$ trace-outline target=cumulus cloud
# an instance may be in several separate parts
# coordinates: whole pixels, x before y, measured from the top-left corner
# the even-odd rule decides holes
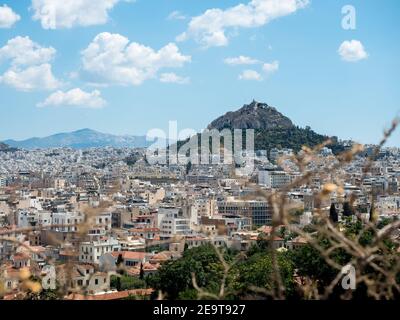
[[[188,84],[190,81],[191,80],[187,77],[183,77],[179,76],[174,73],[164,73],[160,75],[160,81],[164,83],[169,83],[184,84]]]
[[[231,29],[260,27],[275,19],[292,14],[299,10],[304,8],[309,4],[309,0],[253,0],[246,4],[241,4],[224,10],[217,8],[207,10],[203,14],[191,19],[187,31],[177,37],[177,41],[184,41],[190,38],[194,39],[205,47],[222,46],[226,46],[229,41],[226,31]]]
[[[32,41],[29,37],[24,37],[18,36],[8,41],[6,45],[0,49],[0,61],[8,59],[11,60],[11,64],[14,66],[26,66],[39,64],[49,62],[54,58],[56,51],[53,47],[43,47],[36,43]]]
[[[55,92],[45,99],[45,101],[38,104],[37,107],[61,106],[65,106],[82,107],[95,109],[104,107],[106,105],[106,101],[101,97],[101,93],[98,89],[91,92],[86,92],[78,88],[76,88],[66,92],[60,91]]]
[[[21,19],[21,17],[17,14],[9,7],[6,5],[2,5],[4,6],[0,6],[0,28],[11,28],[15,23]]]
[[[224,63],[228,65],[233,65],[231,66],[240,65],[251,65],[259,63],[260,61],[257,60],[246,56],[244,56],[240,55],[242,56],[228,58],[224,59]]]
[[[368,54],[365,49],[363,45],[360,41],[356,40],[353,40],[349,41],[344,41],[340,46],[338,52],[342,59],[343,60],[349,62],[356,62],[367,58]]]
[[[33,66],[23,69],[10,69],[3,74],[0,78],[0,82],[12,87],[18,90],[25,91],[30,91],[40,89],[50,90],[58,88],[62,84],[53,76],[50,64],[43,64],[38,66]]]
[[[181,54],[178,47],[173,43],[168,44],[157,51],[151,48],[135,42],[130,43],[129,39],[119,34],[105,33],[98,34],[85,50],[82,51],[83,77],[86,77],[89,82],[100,84],[131,85],[140,85],[145,81],[152,78],[156,78],[159,71],[166,68],[178,68],[191,61],[191,57]]]
[[[250,80],[261,81],[262,79],[261,75],[256,71],[254,70],[245,70],[238,76],[239,80]]]
[[[274,61],[270,63],[264,63],[263,67],[263,71],[268,75],[272,75],[274,73],[278,71],[279,67],[279,61]]]
[[[71,28],[77,26],[88,26],[105,24],[109,19],[108,11],[112,10],[115,5],[123,1],[129,2],[132,0],[62,0],[58,1],[50,0],[32,0],[33,19],[41,22],[42,27],[45,29],[50,29]]]
[[[52,72],[52,67],[50,63],[53,59],[56,53],[55,49],[51,47],[43,47],[33,41],[28,37],[22,37],[18,36],[8,41],[6,45],[0,48],[0,63],[4,61],[9,61],[10,65],[8,70],[6,70],[4,74],[0,76],[0,82],[7,85],[23,91],[29,91],[38,89],[51,90],[55,89],[61,85],[60,81],[56,79]]]

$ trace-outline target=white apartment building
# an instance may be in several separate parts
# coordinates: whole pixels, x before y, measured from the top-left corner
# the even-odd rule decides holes
[[[48,211],[37,211],[19,210],[17,214],[17,224],[19,228],[24,228],[36,226],[50,226],[52,223],[52,213]]]
[[[262,170],[264,171],[259,171],[258,180],[260,185],[266,186],[267,188],[271,188],[278,189],[283,187],[291,183],[292,179],[290,175],[283,171],[272,171]]]
[[[116,239],[109,237],[103,237],[93,241],[83,242],[80,244],[79,255],[79,261],[83,263],[98,264],[100,258],[103,254],[116,251],[120,251],[121,247],[119,243]]]
[[[185,235],[189,234],[191,229],[190,228],[190,223],[189,219],[173,217],[174,216],[167,216],[167,217],[163,219],[161,226],[160,233],[160,237],[163,238],[170,238],[174,236]]]
[[[88,233],[91,236],[103,236],[107,234],[111,229],[112,225],[112,213],[110,212],[106,212],[99,214],[90,218],[88,222],[90,223],[91,227]]]
[[[83,221],[84,220],[84,216],[82,213],[78,212],[55,212],[57,213],[53,213],[52,222],[53,225],[52,230],[60,232],[76,232],[77,230],[77,225]]]
[[[190,226],[190,219],[186,218],[182,215],[182,209],[174,207],[168,207],[166,208],[159,208],[157,216],[157,225],[160,230],[160,238],[164,239],[166,238],[170,238],[175,236],[184,235],[190,234],[191,231]]]

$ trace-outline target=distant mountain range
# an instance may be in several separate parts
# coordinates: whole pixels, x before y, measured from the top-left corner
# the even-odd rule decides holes
[[[24,149],[42,149],[49,148],[68,147],[78,149],[101,147],[127,147],[144,148],[150,146],[153,142],[147,142],[145,136],[131,136],[127,135],[121,136],[103,133],[89,129],[84,129],[66,133],[60,133],[41,138],[36,137],[21,141],[11,140],[7,140],[2,143],[12,147]]]

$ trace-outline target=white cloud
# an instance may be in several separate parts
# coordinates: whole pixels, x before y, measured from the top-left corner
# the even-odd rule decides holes
[[[181,54],[178,47],[173,43],[168,44],[157,51],[151,48],[135,42],[129,42],[129,39],[121,35],[108,33],[99,33],[84,51],[82,51],[83,76],[91,83],[125,85],[140,85],[145,81],[152,78],[156,78],[159,70],[166,68],[178,68],[191,61],[191,57]]]
[[[8,71],[7,69],[4,74],[0,76],[0,82],[9,86],[16,88],[17,90],[28,91],[40,89],[51,90],[61,86],[61,82],[56,79],[52,72],[52,67],[50,63],[57,51],[51,47],[43,47],[33,41],[28,37],[22,37],[18,36],[8,41],[6,45],[0,48],[0,62],[9,60],[10,64]]]
[[[50,90],[58,88],[62,84],[52,75],[51,65],[46,63],[38,66],[31,66],[23,69],[13,68],[6,71],[0,78],[0,82],[12,87],[18,90],[25,91],[39,90],[41,89]]]
[[[262,79],[261,75],[256,71],[254,70],[245,70],[238,76],[239,80],[252,80],[261,81]]]
[[[51,0],[32,0],[32,8],[34,12],[33,19],[36,20],[40,20],[41,24],[44,29],[48,29],[71,28],[77,26],[88,26],[105,24],[109,19],[108,13],[118,3],[122,1],[132,2],[129,0]]]
[[[309,0],[252,0],[247,4],[241,4],[224,10],[216,8],[205,11],[202,15],[192,18],[189,24],[187,31],[177,37],[177,41],[184,41],[190,38],[194,38],[198,42],[206,47],[219,46],[226,46],[229,40],[226,34],[226,29],[249,28],[260,27],[275,19],[292,14],[299,10],[304,8],[309,4]]]
[[[279,61],[274,61],[270,63],[265,63],[263,66],[263,70],[267,75],[271,75],[277,71],[278,71],[279,67]]]
[[[356,62],[367,58],[368,54],[365,49],[363,45],[360,41],[356,40],[353,40],[349,41],[344,41],[340,46],[338,52],[342,59],[343,60],[349,62]]]
[[[191,80],[187,77],[183,77],[179,76],[174,73],[164,73],[160,75],[160,81],[164,83],[169,83],[184,84],[188,84],[190,81]]]
[[[228,58],[224,59],[224,63],[230,65],[251,65],[259,63],[259,61],[255,59],[245,56],[238,56],[240,57],[236,57]]]
[[[9,7],[6,5],[2,5],[4,6],[0,6],[0,28],[11,28],[15,23],[21,19],[21,17],[17,14]]]
[[[179,11],[178,12],[177,10],[172,12],[168,15],[167,20],[185,20],[186,18],[186,16]]]
[[[233,66],[240,65],[249,65],[262,64],[261,68],[265,75],[269,76],[278,71],[279,67],[279,61],[276,60],[270,63],[264,63],[261,61],[245,56],[238,56],[240,57],[226,58],[223,63]],[[242,72],[239,76],[239,80],[256,80],[261,81],[263,79],[260,73],[254,70],[249,69]]]
[[[45,99],[45,101],[38,104],[37,107],[60,106],[70,106],[90,108],[96,109],[97,108],[101,108],[106,105],[106,101],[101,97],[101,93],[98,89],[91,92],[86,92],[78,88],[76,88],[66,92],[60,91],[55,92]]]
[[[32,41],[29,37],[24,37],[18,36],[8,41],[6,45],[0,49],[0,60],[11,60],[11,64],[14,66],[26,66],[39,64],[49,62],[54,58],[56,51],[53,47],[43,47],[36,43]]]

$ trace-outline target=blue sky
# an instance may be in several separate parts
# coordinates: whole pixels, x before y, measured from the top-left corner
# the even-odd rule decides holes
[[[290,6],[274,15],[256,8],[256,3],[281,2],[274,0],[227,0],[221,1],[201,0],[138,0],[134,1],[100,0],[106,9],[87,7],[91,11],[83,16],[73,5],[74,0],[57,1],[53,0],[0,0],[0,141],[10,138],[18,139],[86,128],[117,134],[145,134],[152,128],[167,129],[169,120],[177,120],[179,129],[190,128],[200,130],[215,118],[229,111],[237,109],[254,98],[274,106],[300,126],[310,125],[317,132],[356,140],[365,143],[376,143],[400,109],[400,2],[396,0],[350,0],[342,1],[310,0],[296,5],[296,0],[281,0]],[[341,12],[343,5],[352,5],[356,10],[356,30],[344,30],[341,25],[343,16]],[[138,43],[122,54],[117,50],[102,52],[98,45],[123,41],[127,48],[132,43]],[[241,3],[240,12],[255,20],[250,23],[233,19],[227,13]],[[2,24],[1,8],[4,4],[20,17],[14,21],[8,14]],[[32,54],[24,54],[28,51],[16,49],[24,36],[23,44],[35,43]],[[224,59],[245,56],[247,64],[228,64]],[[51,73],[30,75],[37,66],[43,73],[42,65],[50,65]],[[45,16],[52,3],[59,2],[56,16]],[[390,145],[400,145],[400,132],[390,139]],[[225,19],[225,24],[215,27],[215,16]],[[214,9],[215,15],[206,16],[207,9]],[[344,43],[342,57],[337,50]],[[296,6],[293,11],[284,11],[292,5]],[[4,49],[9,41],[19,39]],[[148,47],[143,55],[143,46]],[[60,8],[64,4],[70,8]]]

